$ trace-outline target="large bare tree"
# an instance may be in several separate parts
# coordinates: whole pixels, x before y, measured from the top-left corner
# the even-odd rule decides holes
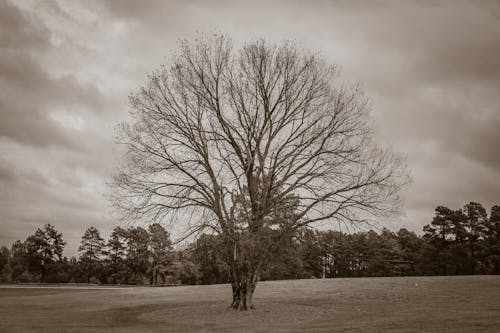
[[[146,84],[131,96],[131,120],[120,127],[122,141],[128,148],[122,168],[114,179],[116,204],[125,211],[128,218],[136,220],[159,221],[173,218],[191,232],[208,229],[223,236],[225,257],[230,271],[233,294],[232,308],[245,310],[252,306],[252,297],[265,257],[265,243],[270,231],[279,229],[290,232],[314,223],[330,221],[353,224],[391,212],[397,207],[398,193],[405,178],[405,168],[400,158],[388,150],[379,149],[373,142],[366,101],[358,87],[349,87],[339,83],[336,68],[316,55],[300,50],[294,43],[286,42],[279,45],[269,45],[263,39],[248,43],[235,51],[228,36],[216,35],[182,43],[170,66],[164,66],[150,76]]]

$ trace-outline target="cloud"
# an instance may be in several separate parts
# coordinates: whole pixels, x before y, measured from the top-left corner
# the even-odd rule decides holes
[[[99,91],[89,85],[83,85],[70,75],[56,78],[43,69],[43,63],[40,63],[40,54],[51,51],[50,32],[34,19],[29,19],[13,6],[2,2],[0,9],[1,14],[5,19],[0,20],[1,41],[0,46],[0,105],[0,116],[3,120],[0,124],[0,137],[8,138],[26,144],[39,146],[60,145],[73,149],[78,149],[79,145],[73,131],[68,131],[64,121],[56,121],[52,115],[56,110],[71,110],[84,103],[89,109],[94,110],[98,109],[104,105],[103,99]]]
[[[331,55],[347,55],[343,72],[365,83],[367,93],[372,99],[377,132],[379,140],[406,154],[415,181],[407,194],[407,224],[418,230],[431,220],[433,208],[439,204],[448,204],[456,208],[471,200],[477,200],[488,206],[498,203],[500,196],[500,160],[498,156],[500,116],[499,110],[500,102],[500,45],[497,40],[500,35],[500,6],[492,2],[471,3],[463,1],[433,3],[397,2],[384,2],[369,6],[332,5],[333,11],[324,11],[324,16],[342,12],[340,31],[348,36],[342,45],[350,45],[350,51],[338,52],[332,45]]]
[[[4,51],[16,51],[20,48],[27,49],[35,49],[43,48],[47,45],[50,36],[48,31],[39,22],[35,21],[31,22],[18,8],[6,1],[2,1],[0,4],[0,23],[2,28],[0,31],[0,45]]]
[[[196,1],[186,2],[144,1],[32,1],[12,2],[0,1],[0,244],[8,244],[17,239],[22,239],[44,223],[55,223],[72,247],[67,253],[75,254],[79,238],[87,227],[94,225],[105,232],[112,228],[103,194],[120,152],[113,142],[113,128],[117,122],[127,117],[127,95],[145,81],[147,74],[168,61],[168,56],[177,48],[177,40],[215,31],[227,33],[233,37],[236,45],[253,38],[264,37],[273,42],[293,37],[303,48],[318,51],[330,61],[340,65],[343,80],[362,83],[371,101],[378,140],[407,155],[414,181],[406,196],[406,218],[393,227],[404,226],[417,232],[431,220],[435,206],[444,204],[456,209],[472,199],[489,206],[500,203],[500,156],[497,152],[500,145],[500,94],[500,24],[500,5],[495,2],[448,1],[435,3],[407,1],[323,1],[313,2],[285,1],[270,2]]]
[[[61,53],[67,55],[79,48],[70,43],[57,44],[64,36],[48,22],[43,20],[43,11],[38,8],[32,11],[16,7],[8,2],[0,1],[0,164],[0,243],[8,245],[16,239],[23,239],[46,222],[54,224],[66,233],[75,235],[91,224],[106,226],[106,203],[103,197],[105,181],[109,176],[109,170],[113,160],[112,137],[113,118],[117,121],[121,116],[109,116],[122,108],[113,98],[105,98],[102,92],[88,80],[85,73],[66,60],[59,63],[59,71],[53,70],[52,59],[59,57]],[[79,237],[68,240],[71,245],[70,253],[75,254]],[[78,49],[80,56],[87,55],[88,50]],[[52,11],[58,8],[56,4],[47,3]]]

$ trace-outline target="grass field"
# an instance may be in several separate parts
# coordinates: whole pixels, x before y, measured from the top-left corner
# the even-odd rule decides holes
[[[255,297],[256,310],[245,312],[226,310],[230,297],[230,285],[190,286],[163,288],[133,287],[125,288],[0,288],[0,332],[213,332],[404,332],[500,332],[500,276],[469,276],[465,277],[426,277],[305,280],[262,282],[258,285]]]

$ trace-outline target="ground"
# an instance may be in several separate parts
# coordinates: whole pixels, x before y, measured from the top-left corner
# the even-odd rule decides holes
[[[227,310],[230,300],[231,289],[229,285],[168,287],[90,288],[25,288],[14,288],[5,286],[0,288],[0,332],[231,332],[466,332],[498,332],[500,325],[500,276],[463,276],[459,277],[424,277],[300,280],[259,282],[254,299],[257,309],[246,312]]]

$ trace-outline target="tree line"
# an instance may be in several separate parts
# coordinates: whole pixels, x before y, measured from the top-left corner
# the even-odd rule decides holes
[[[349,277],[435,275],[490,274],[500,274],[500,206],[493,206],[489,214],[480,203],[470,202],[461,209],[455,210],[439,205],[431,222],[423,228],[424,233],[420,236],[403,228],[396,232],[384,229],[380,232],[368,231],[349,233],[338,231],[323,231],[304,228],[289,237],[283,237],[283,232],[269,230],[268,244],[262,248],[266,253],[260,280]],[[79,257],[64,258],[63,249],[66,244],[61,233],[50,224],[38,229],[24,241],[17,240],[10,248],[2,246],[0,250],[0,278],[3,283],[36,282],[156,285],[173,284],[203,284],[226,283],[230,281],[230,270],[224,259],[224,238],[215,234],[203,234],[194,242],[181,249],[174,249],[168,231],[158,223],[146,227],[115,227],[108,240],[104,240],[96,227],[89,227],[82,237],[79,249]]]

